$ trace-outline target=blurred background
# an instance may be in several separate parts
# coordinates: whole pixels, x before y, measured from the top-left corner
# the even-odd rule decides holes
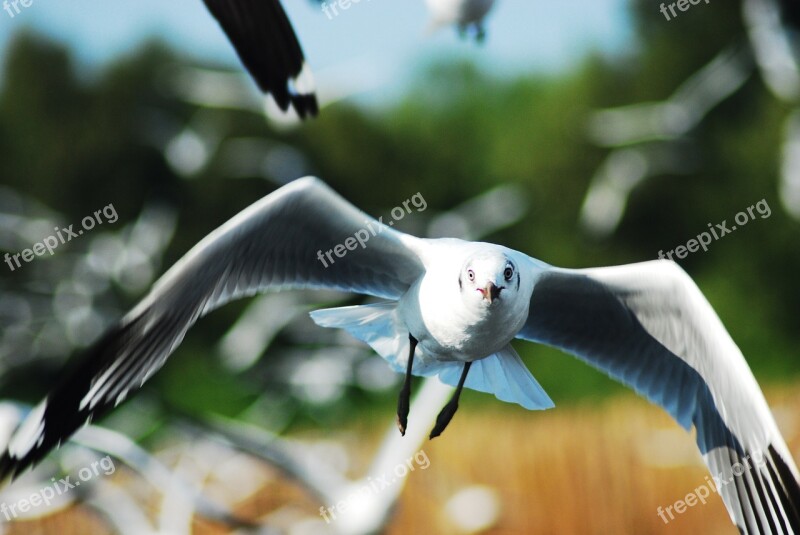
[[[248,205],[290,180],[313,173],[372,216],[383,216],[419,191],[428,209],[406,216],[397,227],[420,236],[456,236],[505,244],[554,265],[577,268],[645,261],[669,251],[763,200],[771,210],[679,262],[696,281],[749,361],[796,459],[800,459],[800,134],[797,13],[761,0],[700,4],[668,21],[654,0],[571,0],[558,3],[500,0],[488,20],[484,45],[460,40],[451,27],[428,35],[424,2],[361,1],[332,20],[303,0],[284,0],[316,79],[323,108],[319,118],[305,123],[277,115],[258,93],[200,0],[34,3],[13,17],[0,13],[0,253],[16,253],[111,204],[119,216],[19,268],[0,267],[0,433],[3,442],[23,414],[57,382],[64,363],[144,296],[153,281],[202,237]],[[200,321],[163,369],[137,395],[0,495],[9,504],[109,453],[117,470],[15,518],[0,515],[0,533],[370,533],[638,533],[735,532],[718,497],[665,523],[657,513],[708,481],[693,439],[659,409],[585,365],[552,349],[521,342],[514,345],[557,408],[536,414],[479,393],[465,392],[458,415],[441,439],[422,440],[449,391],[418,379],[410,420],[422,433],[402,442],[393,424],[400,379],[369,348],[338,332],[317,328],[306,315],[312,309],[360,302],[345,294],[294,291],[229,304]],[[352,515],[327,521],[320,513],[391,472],[393,485],[363,494]]]

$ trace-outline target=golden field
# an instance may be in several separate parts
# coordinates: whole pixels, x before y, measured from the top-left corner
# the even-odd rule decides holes
[[[681,534],[685,533],[736,534],[720,499],[712,493],[705,505],[699,503],[667,524],[657,515],[657,508],[671,505],[708,481],[693,439],[659,409],[632,395],[590,404],[586,403],[534,414],[501,405],[490,404],[491,409],[473,409],[465,402],[445,435],[422,446],[430,461],[429,468],[411,473],[387,533],[392,534],[465,534],[444,506],[458,490],[478,484],[495,490],[500,508],[494,524],[480,533],[493,534]],[[247,518],[261,518],[280,508],[293,511],[284,518],[318,518],[319,504],[273,473],[272,482],[238,505],[237,512]],[[101,518],[75,507],[37,522],[19,522],[6,526],[8,535],[113,533]],[[769,390],[768,398],[796,460],[800,457],[800,387]],[[381,439],[374,426],[347,430],[344,441],[360,450],[366,467],[370,453]],[[227,533],[223,527],[197,518],[194,531],[201,535]],[[121,469],[114,478],[116,483],[128,476]]]

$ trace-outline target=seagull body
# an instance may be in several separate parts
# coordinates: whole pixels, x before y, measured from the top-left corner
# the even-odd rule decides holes
[[[435,241],[436,246],[425,258],[425,274],[400,298],[398,310],[407,330],[417,339],[424,355],[429,355],[439,361],[474,361],[498,352],[510,343],[519,331],[527,317],[528,299],[510,299],[507,306],[501,306],[500,299],[486,300],[487,291],[482,285],[464,290],[465,285],[473,286],[468,279],[469,275],[463,274],[460,286],[451,284],[453,272],[468,264],[478,251],[484,254],[484,283],[491,283],[499,289],[506,282],[496,274],[501,274],[513,257],[518,256],[515,251],[490,244],[468,242],[452,239],[444,239]],[[526,285],[519,289],[523,295],[532,291],[532,280],[526,276]],[[511,289],[505,289],[499,297],[506,302]],[[473,261],[471,269],[478,272],[475,279],[480,281],[481,275]],[[516,292],[517,275],[515,273],[513,284]]]
[[[526,367],[510,343],[519,333],[525,322],[535,274],[542,269],[526,255],[498,245],[452,239],[420,240],[415,238],[406,244],[422,262],[422,270],[416,279],[396,302],[321,310],[310,313],[319,326],[343,329],[368,344],[396,370],[407,375],[398,405],[398,426],[404,435],[407,422],[411,374],[422,376],[438,375],[442,382],[457,387],[456,393],[440,415],[430,438],[440,435],[456,411],[462,387],[494,394],[500,400],[519,404],[528,409],[548,409],[554,404]]]
[[[299,288],[331,288],[384,298],[383,302],[315,311],[311,316],[320,326],[344,329],[365,342],[406,377],[398,404],[398,424],[404,430],[411,375],[432,376],[458,388],[438,417],[432,436],[437,436],[454,416],[461,388],[471,388],[530,409],[546,409],[554,405],[509,343],[515,338],[548,344],[568,352],[629,386],[670,413],[685,429],[696,428],[697,444],[712,475],[730,483],[719,489],[731,517],[742,533],[800,533],[800,476],[755,379],[739,350],[696,285],[674,262],[664,260],[616,267],[575,270],[553,267],[514,250],[497,245],[449,239],[421,239],[396,231],[362,213],[317,179],[307,178],[290,183],[247,208],[198,243],[161,278],[145,298],[84,353],[79,363],[17,429],[0,461],[0,477],[13,476],[42,458],[88,421],[106,414],[159,370],[198,318],[234,299],[262,292]],[[332,263],[319,262],[321,253],[369,228],[374,233],[362,246],[354,245]]]
[[[425,0],[428,8],[432,15],[434,27],[454,24],[463,35],[471,28],[475,30],[476,39],[481,40],[485,37],[485,31],[483,27],[483,20],[494,5],[495,0]]]

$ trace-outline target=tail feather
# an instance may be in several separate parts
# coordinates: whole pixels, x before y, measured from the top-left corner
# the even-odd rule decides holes
[[[393,302],[311,311],[311,318],[319,325],[323,327],[344,329],[356,338],[365,342],[387,361],[396,372],[405,374],[409,349],[408,333],[396,313],[397,304]],[[493,394],[502,401],[519,404],[529,410],[553,408],[554,404],[509,344],[501,351],[479,360],[474,361],[465,384],[467,388]],[[463,366],[462,361],[438,361],[424,354],[418,346],[416,350],[412,371],[415,376],[439,376],[440,381],[451,386],[457,386]]]
[[[474,361],[466,380],[465,387],[479,391],[493,394],[499,400],[511,403],[516,403],[529,410],[540,410],[553,408],[554,404],[542,387],[535,379],[511,345],[508,345],[500,351],[482,359]],[[440,380],[446,384],[454,386],[458,384],[462,368],[461,364],[449,363],[450,364],[439,376]]]

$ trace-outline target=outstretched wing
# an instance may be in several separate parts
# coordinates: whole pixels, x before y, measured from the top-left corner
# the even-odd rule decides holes
[[[742,354],[703,295],[688,275],[673,262],[656,261],[626,266],[580,270],[546,269],[538,278],[531,298],[529,318],[517,337],[551,345],[571,353],[608,374],[664,408],[686,429],[696,426],[698,446],[711,473],[719,481],[720,493],[732,519],[743,534],[800,534],[800,476],[761,391]]]
[[[374,220],[350,204],[317,179],[305,178],[286,185],[247,208],[202,240],[157,281],[150,293],[85,353],[60,386],[49,394],[18,429],[0,460],[0,480],[17,473],[36,462],[87,422],[100,416],[118,404],[156,372],[182,340],[186,332],[199,317],[231,300],[265,291],[295,288],[326,288],[362,293],[390,299],[398,299],[423,272],[423,267],[412,249],[422,240],[395,231]]]
[[[271,94],[281,109],[286,111],[290,105],[294,107],[300,117],[318,114],[318,109],[311,72],[305,64],[303,52],[290,22],[279,0],[204,0],[205,4],[227,35],[242,62],[264,92]]]

